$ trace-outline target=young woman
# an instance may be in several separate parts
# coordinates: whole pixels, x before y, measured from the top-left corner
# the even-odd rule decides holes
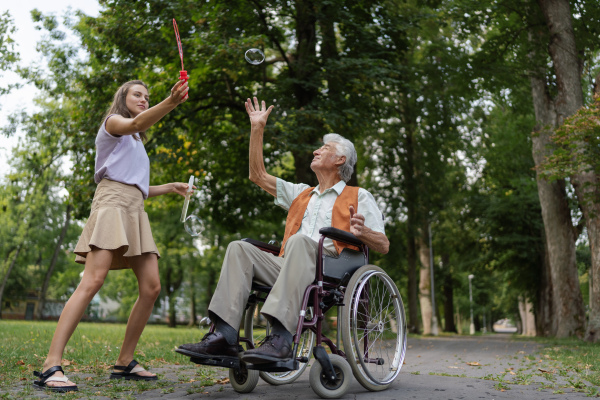
[[[76,391],[77,385],[66,378],[60,365],[65,347],[91,300],[102,286],[109,270],[131,268],[138,279],[139,295],[130,314],[122,347],[110,379],[157,380],[156,375],[150,373],[133,361],[134,350],[150,315],[161,288],[159,279],[158,260],[160,256],[152,236],[149,221],[143,205],[144,199],[168,193],[175,193],[184,196],[188,187],[188,183],[171,183],[159,186],[149,186],[149,160],[143,144],[146,139],[145,131],[176,107],[187,99],[188,87],[186,82],[180,81],[171,89],[171,94],[162,102],[150,108],[148,88],[141,80],[126,82],[118,90],[96,137],[95,181],[98,185],[94,197],[90,216],[76,247],[76,262],[85,264],[82,280],[62,311],[42,372],[33,372],[40,379],[34,382],[35,387],[59,392]]]

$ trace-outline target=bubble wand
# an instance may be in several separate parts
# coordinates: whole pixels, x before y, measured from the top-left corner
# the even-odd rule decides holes
[[[175,19],[173,17],[173,25],[175,33],[177,44],[181,62],[181,66],[180,75],[179,79],[186,82],[188,81],[188,77],[187,72],[184,68],[183,57],[183,52],[182,45],[178,28],[177,24]],[[189,96],[186,94],[185,99]]]
[[[186,221],[187,213],[188,208],[191,194],[192,189],[193,191],[194,179],[194,175],[191,175],[188,184],[189,185],[186,194],[181,216],[181,222],[185,222]]]

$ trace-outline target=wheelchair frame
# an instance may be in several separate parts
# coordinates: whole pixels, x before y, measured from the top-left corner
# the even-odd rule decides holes
[[[251,392],[257,384],[259,375],[270,384],[279,384],[290,383],[297,379],[306,366],[300,367],[300,363],[308,363],[310,357],[298,356],[298,350],[304,333],[311,331],[316,339],[313,349],[313,355],[318,362],[311,367],[310,385],[316,393],[323,398],[337,398],[343,396],[348,389],[350,381],[349,375],[353,374],[364,387],[372,391],[384,390],[396,378],[402,365],[406,348],[406,326],[403,306],[398,290],[389,277],[380,268],[368,265],[369,255],[369,248],[352,234],[335,228],[323,228],[318,232],[322,235],[319,242],[314,283],[307,287],[304,294],[295,335],[293,341],[293,352],[296,356],[286,361],[262,364],[247,364],[241,361],[221,360],[217,358],[197,358],[191,357],[191,361],[200,364],[226,367],[230,369],[230,380],[235,390],[240,393]],[[368,296],[371,276],[382,275],[385,288],[392,292],[391,299],[394,309],[394,314],[390,320],[399,321],[400,328],[395,343],[396,348],[390,374],[381,381],[374,377],[366,367],[371,364],[382,367],[386,362],[382,358],[373,358],[368,354],[371,350],[368,331],[374,331],[379,337],[383,335],[383,326],[373,325],[374,329],[368,329],[369,323],[361,322],[356,310],[348,314],[348,326],[341,327],[343,320],[342,311],[344,307],[351,308],[352,304],[363,309],[369,309],[371,300]],[[323,255],[323,242],[327,237],[359,248],[352,256],[354,264],[346,270],[338,271],[332,281],[325,280],[325,258],[337,260]],[[322,324],[326,313],[337,305],[338,321],[336,343],[323,334]],[[256,293],[268,294],[272,288],[253,284],[252,289],[256,292],[250,295],[246,310],[253,304],[265,301],[266,296],[262,297]],[[251,239],[242,239],[265,251],[278,255],[281,248]],[[248,350],[254,348],[253,331],[248,332],[245,323],[244,336],[240,336],[240,343],[245,343]],[[270,374],[288,371],[299,371],[286,380],[270,379]],[[353,278],[353,273],[362,268],[365,277],[362,283]],[[351,281],[357,281],[353,284],[361,294],[348,293],[347,284]],[[361,253],[363,257],[362,267],[356,266],[356,259]],[[312,306],[312,318],[307,319],[306,311]],[[344,352],[340,347],[342,331],[344,338]],[[331,350],[331,356],[326,352],[324,344]],[[215,326],[211,325],[209,332],[214,332]],[[346,339],[352,343],[346,343]]]

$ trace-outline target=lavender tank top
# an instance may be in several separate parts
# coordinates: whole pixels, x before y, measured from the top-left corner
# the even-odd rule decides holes
[[[148,156],[142,142],[134,139],[134,135],[125,135],[118,137],[112,135],[106,131],[106,122],[110,116],[105,119],[98,132],[95,142],[96,146],[95,173],[94,177],[97,184],[101,182],[104,178],[130,185],[135,185],[142,193],[145,200],[148,196],[149,190],[149,181],[150,165]]]

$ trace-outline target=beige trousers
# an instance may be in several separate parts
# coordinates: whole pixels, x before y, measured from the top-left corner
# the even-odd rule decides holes
[[[281,322],[288,331],[295,332],[297,326],[301,304],[306,287],[314,281],[318,251],[318,243],[307,236],[295,233],[286,243],[284,257],[279,257],[263,251],[249,243],[242,241],[235,241],[229,244],[224,260],[218,284],[209,306],[209,312],[214,313],[235,329],[239,329],[246,304],[251,291],[252,282],[273,287],[262,308],[262,314],[268,318],[275,318]],[[324,254],[336,256],[338,255],[324,248]]]

